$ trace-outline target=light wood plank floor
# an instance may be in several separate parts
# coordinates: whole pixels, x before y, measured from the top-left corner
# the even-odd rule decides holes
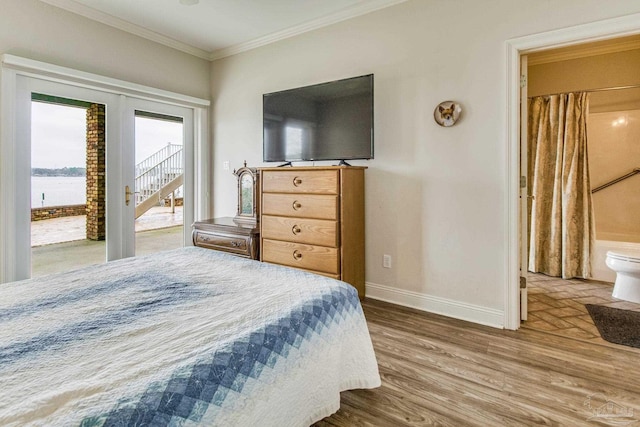
[[[633,410],[635,414],[627,417],[629,421],[640,420],[640,350],[621,346],[616,348],[530,329],[507,331],[473,324],[373,300],[364,300],[363,305],[382,377],[382,386],[372,390],[355,390],[342,393],[340,411],[316,423],[315,427],[338,426],[520,426],[543,425],[566,426],[606,426],[611,421],[596,415],[595,408],[611,403],[610,407]]]

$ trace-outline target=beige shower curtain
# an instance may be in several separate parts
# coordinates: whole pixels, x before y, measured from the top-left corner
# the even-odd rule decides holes
[[[553,276],[567,278],[577,277],[586,278],[591,275],[590,256],[594,241],[595,233],[588,164],[586,123],[588,108],[588,93],[569,93],[557,95],[529,98],[528,103],[529,148],[528,157],[528,179],[533,197],[529,204],[529,270]]]

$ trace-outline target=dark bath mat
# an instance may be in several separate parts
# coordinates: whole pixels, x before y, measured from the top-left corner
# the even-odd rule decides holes
[[[587,309],[603,339],[610,342],[633,347],[640,348],[640,312],[625,310],[598,305],[586,304]]]

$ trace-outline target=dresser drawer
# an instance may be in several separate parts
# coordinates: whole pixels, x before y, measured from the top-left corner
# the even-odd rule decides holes
[[[262,176],[262,188],[265,193],[273,192],[278,193],[306,193],[329,194],[339,194],[339,179],[337,170],[299,171],[263,171]]]
[[[194,230],[193,235],[193,241],[196,246],[223,251],[246,256],[251,258],[255,251],[252,247],[254,241],[251,237],[233,236],[220,233],[209,233],[198,230]]]
[[[339,254],[337,248],[333,248],[295,243],[263,239],[262,244],[263,261],[331,274],[339,274],[340,269],[339,264]]]
[[[316,245],[335,247],[339,246],[338,237],[338,222],[330,220],[309,219],[263,215],[262,220],[262,234],[264,238],[277,240]]]
[[[308,272],[327,277],[337,280],[342,280],[340,274],[335,274],[318,271],[313,271],[301,268],[297,268],[297,269]],[[296,268],[297,267],[287,266],[292,268]]]
[[[292,194],[284,194],[264,193],[262,196],[262,215],[268,215],[283,216],[334,220],[338,220],[338,197],[333,195]]]

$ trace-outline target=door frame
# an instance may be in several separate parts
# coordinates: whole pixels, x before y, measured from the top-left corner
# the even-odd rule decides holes
[[[519,294],[520,306],[519,308],[521,321],[526,321],[528,317],[528,287],[527,280],[529,243],[528,238],[528,203],[529,199],[528,164],[528,126],[527,122],[528,112],[528,58],[526,54],[520,54],[520,61],[520,142],[520,231],[519,243],[520,247],[520,269],[519,278],[520,296]]]
[[[20,122],[18,95],[25,89],[19,86],[34,81],[42,81],[56,83],[79,89],[87,89],[119,97],[118,118],[115,137],[121,140],[125,137],[122,132],[126,99],[136,99],[157,102],[191,109],[193,114],[193,144],[188,150],[185,146],[185,199],[193,200],[184,209],[184,224],[190,224],[196,220],[208,217],[211,213],[210,198],[210,151],[208,141],[208,109],[211,101],[159,89],[33,60],[4,53],[1,57],[0,88],[0,283],[28,278],[30,274],[30,256],[29,231],[29,220],[15,207],[30,204],[30,195],[19,186],[24,183],[24,177],[20,174],[19,166],[26,156],[30,156],[30,144],[20,144],[30,137],[29,124]],[[126,256],[128,250],[121,241],[119,248],[112,249],[107,255],[108,260]],[[114,182],[124,188],[123,176],[117,176]],[[185,245],[192,244],[185,226]]]
[[[520,252],[519,248],[520,236],[520,177],[523,172],[520,167],[520,136],[521,126],[527,126],[520,120],[520,58],[523,54],[582,43],[640,34],[640,14],[629,15],[512,39],[506,41],[507,110],[505,159],[506,163],[505,186],[507,196],[505,202],[505,242],[504,313],[504,328],[516,330],[520,327]]]

